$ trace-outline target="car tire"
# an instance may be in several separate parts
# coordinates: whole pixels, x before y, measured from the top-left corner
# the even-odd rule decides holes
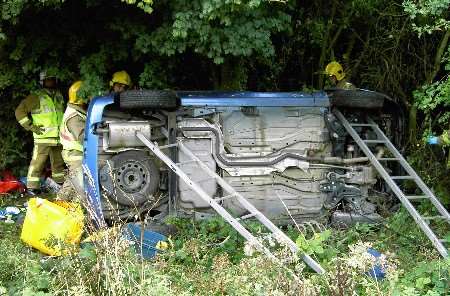
[[[160,176],[159,175],[159,170],[152,158],[144,151],[135,151],[131,150],[129,151],[122,152],[112,157],[113,169],[110,178],[113,190],[110,199],[114,199],[118,203],[123,205],[136,207],[141,205],[146,202],[158,200],[153,196],[158,189]]]
[[[119,103],[121,108],[126,109],[176,109],[180,104],[180,100],[176,93],[172,91],[152,90],[129,90],[121,93],[119,97]]]
[[[359,89],[355,90],[332,89],[328,89],[326,92],[330,98],[330,102],[331,106],[349,108],[374,109],[378,109],[383,107],[386,96],[383,94],[377,92]]]

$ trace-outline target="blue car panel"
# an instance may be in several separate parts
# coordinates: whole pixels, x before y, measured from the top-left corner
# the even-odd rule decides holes
[[[309,93],[297,92],[226,92],[204,91],[200,91],[198,92],[177,92],[178,95],[181,99],[181,105],[184,106],[199,107],[210,106],[233,107],[247,106],[264,107],[287,107],[291,106],[302,107],[329,107],[329,100],[327,96],[324,92]]]
[[[114,95],[107,95],[109,96],[98,97],[94,98],[91,102],[88,109],[85,132],[84,151],[83,165],[84,171],[84,185],[88,203],[94,214],[94,222],[99,226],[104,224],[104,220],[101,206],[100,195],[100,189],[98,173],[98,145],[99,137],[94,131],[96,125],[102,121],[103,113],[105,107],[114,103]]]

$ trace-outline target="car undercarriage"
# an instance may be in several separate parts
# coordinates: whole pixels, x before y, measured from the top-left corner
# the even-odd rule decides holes
[[[364,90],[352,91],[331,90],[327,92],[311,93],[193,92],[131,91],[109,98],[109,104],[102,106],[102,100],[94,100],[88,114],[88,125],[92,127],[86,141],[86,163],[91,182],[86,183],[88,194],[99,197],[102,214],[107,220],[126,219],[150,212],[158,219],[170,213],[197,218],[207,218],[216,213],[199,195],[176,177],[135,135],[140,132],[159,145],[169,145],[179,139],[204,163],[221,177],[268,218],[277,224],[299,223],[312,220],[344,223],[380,221],[378,205],[389,204],[393,197],[369,161],[354,143],[332,111],[337,107],[353,122],[361,122],[370,115],[394,142],[399,142],[403,121],[393,100],[379,93]],[[194,182],[198,183],[211,196],[220,197],[224,195],[221,188],[193,162],[189,163],[184,152],[168,147],[171,157]],[[238,217],[246,211],[232,199],[223,199],[220,204]],[[383,148],[373,146],[374,150],[380,158],[384,152]],[[369,139],[373,136],[368,129],[364,136]],[[103,108],[99,114],[97,106]]]

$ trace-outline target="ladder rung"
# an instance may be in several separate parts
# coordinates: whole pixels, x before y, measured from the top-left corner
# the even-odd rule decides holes
[[[395,180],[410,179],[414,179],[414,177],[412,176],[390,176],[391,179]]]
[[[445,219],[445,217],[443,216],[430,216],[426,217],[421,217],[425,220],[430,220],[441,219]]]
[[[245,215],[235,219],[238,221],[243,220],[253,217],[257,215],[256,213],[251,213],[246,215]]]
[[[429,197],[425,195],[411,195],[407,196],[404,196],[409,200],[415,200],[424,199],[428,199]]]
[[[386,143],[386,141],[382,140],[363,140],[363,142],[368,143]]]
[[[378,161],[398,161],[401,159],[395,158],[377,158]]]
[[[232,194],[221,197],[214,198],[214,199],[216,202],[226,200],[224,199],[228,199],[232,197],[234,197],[237,195],[234,193]]]
[[[377,126],[376,124],[358,123],[353,123],[351,124],[350,125],[350,126],[355,127],[365,127],[365,126],[369,127],[373,127]]]

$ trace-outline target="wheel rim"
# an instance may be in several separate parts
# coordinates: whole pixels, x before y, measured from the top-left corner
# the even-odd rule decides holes
[[[128,161],[117,168],[116,181],[118,185],[124,192],[132,194],[141,191],[150,180],[150,175],[148,170],[145,166],[140,163],[136,161]]]

